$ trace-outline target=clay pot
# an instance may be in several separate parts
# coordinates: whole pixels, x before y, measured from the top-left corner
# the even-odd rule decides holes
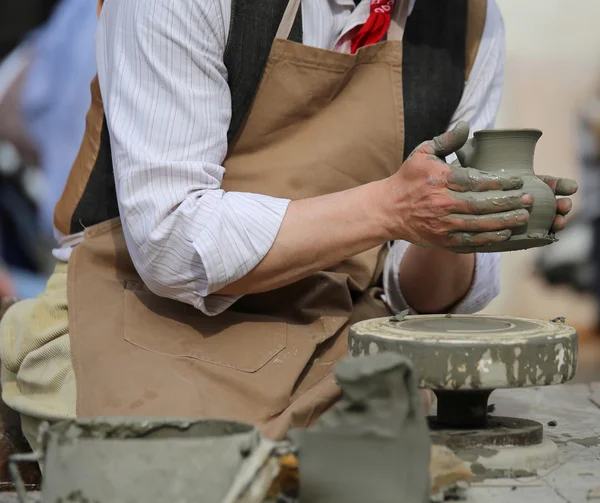
[[[10,467],[21,503],[71,501],[109,502],[120,501],[152,503],[194,501],[213,503],[237,501],[235,482],[242,471],[265,464],[265,453],[269,455],[270,445],[253,425],[223,420],[194,420],[167,418],[134,418],[128,417],[67,420],[41,428],[41,449],[32,454],[11,456]],[[31,498],[26,495],[16,464],[30,461],[44,462],[44,473],[40,498]]]
[[[456,154],[461,165],[493,174],[522,177],[524,182],[522,191],[533,195],[534,200],[528,223],[522,227],[513,229],[511,238],[504,242],[482,247],[456,248],[457,252],[489,252],[521,250],[550,244],[556,240],[550,230],[556,214],[557,203],[555,195],[548,185],[535,175],[533,165],[535,147],[542,133],[539,129],[499,129],[497,130],[482,130],[474,133],[474,137],[461,149]]]

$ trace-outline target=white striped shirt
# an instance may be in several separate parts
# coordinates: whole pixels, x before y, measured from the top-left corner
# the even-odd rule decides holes
[[[121,217],[132,260],[145,283],[156,294],[191,304],[205,313],[213,315],[223,311],[240,297],[213,294],[224,286],[244,276],[258,264],[271,248],[285,214],[289,201],[258,194],[223,191],[220,187],[224,172],[223,163],[227,150],[227,132],[231,115],[231,102],[223,56],[227,39],[231,12],[231,0],[105,0],[97,35],[97,55],[98,75],[110,132],[115,177]],[[478,55],[451,125],[462,119],[470,122],[473,130],[492,127],[499,106],[503,79],[504,33],[502,18],[494,0],[489,0],[488,15]],[[355,8],[353,0],[302,0],[304,44],[321,48],[348,51],[348,31],[365,21],[369,11],[369,0],[364,0]],[[456,312],[474,312],[484,307],[499,291],[497,254],[477,254],[476,275],[470,292],[457,308]],[[398,268],[408,243],[395,242],[386,262],[384,283],[387,301],[396,312],[407,307],[398,284]],[[56,255],[66,258],[69,246],[81,238],[70,235]]]

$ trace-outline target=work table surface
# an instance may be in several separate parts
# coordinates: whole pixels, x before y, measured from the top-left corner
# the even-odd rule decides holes
[[[539,473],[537,477],[518,479],[489,479],[473,486],[468,490],[466,502],[471,503],[533,503],[561,503],[600,502],[600,382],[581,384],[571,384],[525,389],[497,390],[490,396],[489,404],[496,404],[494,415],[527,418],[544,424],[544,435],[556,442],[559,449],[559,465],[551,469]],[[556,422],[556,427],[547,426],[550,421]]]
[[[577,384],[525,389],[497,390],[491,395],[489,403],[495,405],[495,415],[527,418],[541,422],[544,426],[544,434],[557,443],[560,455],[559,465],[534,477],[519,479],[490,479],[476,484],[467,491],[466,503],[565,503],[600,502],[600,382],[588,384]],[[0,503],[15,503],[19,500],[11,493],[0,494]],[[550,421],[556,422],[556,427],[547,426]]]

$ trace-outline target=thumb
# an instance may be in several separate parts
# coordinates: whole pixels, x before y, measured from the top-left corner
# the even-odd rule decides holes
[[[460,149],[466,142],[468,138],[470,129],[468,123],[464,121],[459,121],[453,129],[442,134],[422,144],[417,148],[417,152],[433,155],[443,158]]]

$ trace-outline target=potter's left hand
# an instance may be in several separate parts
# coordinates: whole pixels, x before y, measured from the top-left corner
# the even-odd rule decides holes
[[[547,184],[552,189],[556,196],[570,196],[576,193],[578,188],[577,182],[571,179],[555,177],[546,175],[539,175],[539,178]],[[572,200],[568,197],[560,197],[557,201],[557,213],[552,226],[552,232],[558,232],[564,229],[567,224],[567,214],[572,210]]]

